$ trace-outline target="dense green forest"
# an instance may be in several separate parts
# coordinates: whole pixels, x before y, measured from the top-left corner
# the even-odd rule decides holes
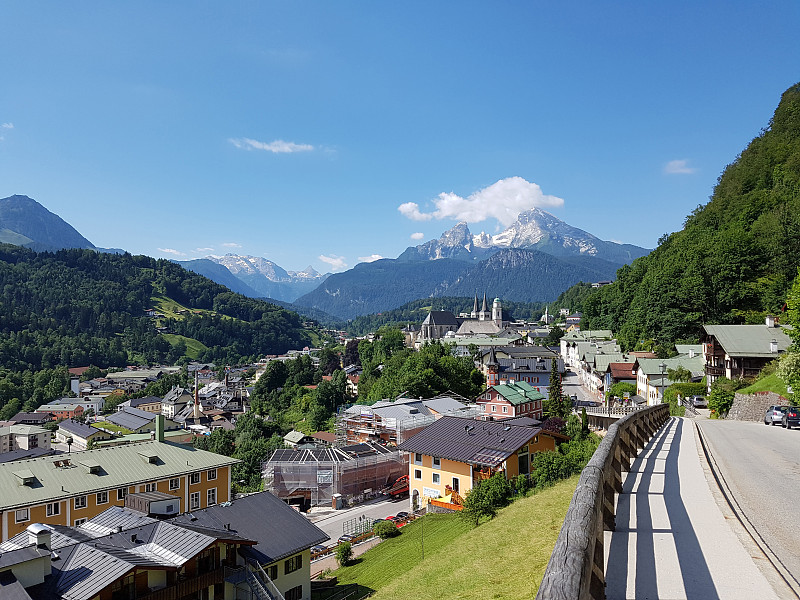
[[[182,357],[155,328],[154,320],[145,316],[145,310],[152,307],[155,296],[166,297],[195,312],[183,318],[171,318],[164,322],[169,331],[195,339],[209,347],[199,359],[208,362],[233,364],[267,354],[281,353],[307,344],[310,338],[303,329],[299,316],[274,305],[235,294],[203,277],[187,271],[173,262],[144,256],[118,255],[86,250],[64,250],[53,253],[37,253],[17,246],[0,245],[0,364],[11,371],[51,369],[58,366],[96,365],[105,367],[139,363],[176,362]]]
[[[660,343],[697,339],[704,323],[762,323],[764,314],[781,311],[800,264],[800,83],[785,92],[769,124],[722,173],[709,202],[689,215],[682,230],[662,237],[657,248],[649,255],[619,269],[616,283],[585,294],[582,305],[586,328],[614,330],[623,346],[629,350],[644,340],[655,340]],[[571,292],[580,299],[581,290]]]
[[[395,309],[354,318],[347,326],[347,331],[352,335],[364,335],[369,332],[373,332],[384,326],[403,327],[410,324],[420,325],[431,310],[439,310],[450,311],[457,315],[463,312],[471,313],[474,303],[474,297],[441,297],[417,299]],[[501,298],[505,318],[510,320],[515,319],[524,319],[531,320],[540,317],[544,309],[544,303],[532,302],[520,302],[508,301]],[[487,296],[487,303],[490,311],[494,296]],[[482,296],[479,300],[479,308],[482,303]]]

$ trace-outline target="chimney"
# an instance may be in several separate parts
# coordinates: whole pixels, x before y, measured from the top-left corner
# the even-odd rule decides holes
[[[776,327],[776,320],[775,316],[771,315],[767,315],[765,321],[767,329],[768,328],[772,328]]]
[[[155,434],[155,439],[159,442],[164,442],[165,418],[161,413],[156,416],[155,423],[156,427]]]
[[[778,343],[776,339],[772,339],[770,342],[770,353],[774,353],[772,354],[778,353]]]
[[[43,547],[49,550],[51,549],[51,528],[39,523],[34,523],[27,527],[28,539],[29,544],[39,547]]]

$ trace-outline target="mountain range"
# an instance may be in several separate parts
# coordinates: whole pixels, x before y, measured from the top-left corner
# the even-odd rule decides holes
[[[620,266],[648,253],[646,249],[631,245],[604,241],[535,207],[520,214],[515,222],[497,235],[473,234],[465,222],[459,223],[436,239],[407,249],[397,258],[359,264],[344,273],[320,274],[311,267],[301,271],[288,271],[266,258],[232,254],[176,262],[185,268],[249,297],[271,299],[289,304],[299,312],[311,315],[320,310],[342,320],[394,308],[406,302],[426,297],[469,296],[481,291],[510,300],[526,302],[552,301],[561,292],[579,281],[611,280]],[[27,196],[11,196],[0,201],[0,241],[24,246],[37,251],[70,248],[105,250],[96,247],[67,223]]]
[[[587,232],[569,225],[551,214],[538,208],[534,208],[520,213],[516,221],[503,231],[495,235],[483,233],[472,235],[466,222],[461,222],[446,232],[439,238],[414,247],[410,247],[397,258],[401,260],[434,260],[444,258],[451,258],[467,260],[479,260],[502,249],[514,248],[518,249],[537,250],[556,256],[591,256],[622,265],[629,263],[636,258],[648,254],[650,250],[633,245],[604,241]]]

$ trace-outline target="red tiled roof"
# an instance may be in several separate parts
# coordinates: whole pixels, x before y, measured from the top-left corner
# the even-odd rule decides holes
[[[610,363],[609,367],[612,377],[616,379],[630,379],[634,377],[632,370],[635,363]]]

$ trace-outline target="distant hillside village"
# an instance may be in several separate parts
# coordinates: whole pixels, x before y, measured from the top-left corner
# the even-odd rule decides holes
[[[1,544],[0,596],[24,598],[169,598],[197,594],[210,598],[259,597],[305,599],[311,598],[311,560],[329,551],[328,537],[300,513],[348,508],[382,494],[407,498],[409,512],[461,511],[471,490],[496,475],[511,480],[529,476],[537,453],[551,451],[570,439],[563,424],[553,428],[552,388],[560,391],[565,378],[578,383],[591,400],[630,409],[662,403],[666,389],[679,381],[712,384],[717,377],[752,377],[790,345],[790,340],[773,317],[761,325],[706,326],[701,344],[676,345],[670,358],[643,351],[623,352],[612,331],[581,329],[581,316],[565,308],[534,323],[505,320],[501,300],[476,297],[470,313],[431,310],[421,325],[349,339],[341,332],[339,351],[307,348],[231,369],[200,363],[99,372],[89,367],[70,368],[71,393],[0,423]],[[359,384],[388,376],[396,356],[408,360],[433,348],[449,361],[462,361],[478,375],[472,396],[445,390],[427,397],[405,392],[367,404],[359,393]],[[322,406],[323,396],[340,385],[342,397],[334,396],[331,419],[314,420],[310,413],[275,412],[289,388],[307,404]],[[630,391],[615,397],[609,392],[621,383]],[[248,468],[255,469],[255,486],[247,487]],[[397,335],[394,350],[384,341]]]

